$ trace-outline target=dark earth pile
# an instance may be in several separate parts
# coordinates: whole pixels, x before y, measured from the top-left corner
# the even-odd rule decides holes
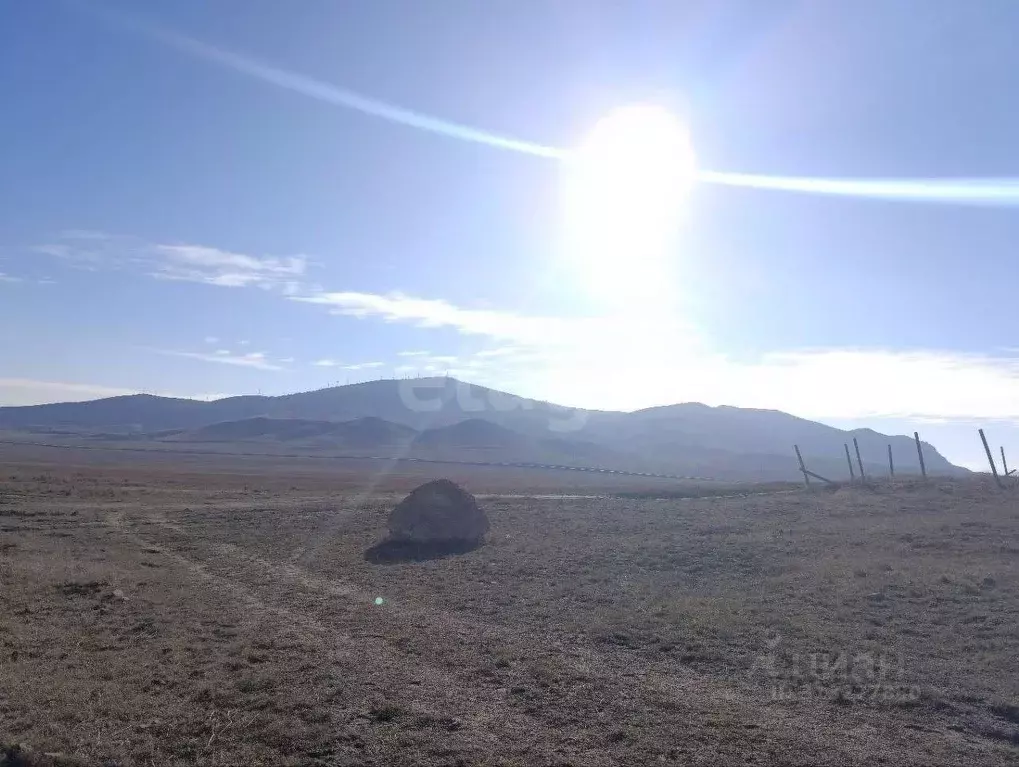
[[[489,530],[489,521],[484,511],[478,504],[474,496],[455,483],[447,479],[439,479],[424,484],[416,488],[392,510],[388,522],[391,540],[427,544],[447,542],[479,543]]]

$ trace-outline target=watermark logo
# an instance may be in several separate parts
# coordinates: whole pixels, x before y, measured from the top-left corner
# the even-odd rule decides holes
[[[764,677],[768,685],[770,698],[774,701],[787,701],[814,698],[824,698],[846,703],[878,703],[904,705],[915,703],[920,697],[919,688],[909,683],[904,657],[901,652],[863,650],[857,651],[847,647],[823,652],[789,652],[784,648],[782,635],[774,633],[765,640],[766,651],[755,658],[751,674],[758,678]]]
[[[519,410],[532,412],[545,418],[547,430],[556,433],[571,433],[583,429],[587,420],[587,411],[542,404],[513,395],[472,385],[454,379],[438,378],[423,379],[404,379],[399,382],[399,396],[404,406],[414,413],[436,413],[442,411],[447,403],[453,403],[463,413],[481,418],[487,413],[504,414]]]

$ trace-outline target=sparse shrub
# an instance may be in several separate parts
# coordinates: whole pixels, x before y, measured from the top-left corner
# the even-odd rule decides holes
[[[990,709],[995,715],[1015,724],[1019,724],[1019,705],[1008,703],[999,703],[990,706]]]
[[[270,691],[276,686],[274,680],[266,676],[249,676],[241,679],[236,682],[235,687],[239,692],[247,694],[253,694]]]
[[[85,767],[82,762],[61,756],[53,756],[30,753],[17,744],[8,746],[0,744],[0,767]]]
[[[377,722],[389,722],[397,720],[405,713],[402,707],[394,704],[385,704],[372,710],[370,713],[371,718]]]

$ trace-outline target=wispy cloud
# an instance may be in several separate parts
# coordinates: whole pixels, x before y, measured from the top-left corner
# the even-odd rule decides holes
[[[739,359],[720,353],[676,318],[640,311],[601,317],[545,317],[460,307],[441,299],[423,299],[396,293],[382,295],[345,292],[305,296],[295,299],[325,306],[337,314],[425,328],[452,328],[465,336],[464,351],[456,355],[403,355],[418,363],[396,367],[397,374],[449,366],[451,373],[519,388],[521,393],[570,405],[596,408],[629,409],[686,401],[781,409],[811,418],[910,417],[959,419],[1002,418],[1019,421],[1019,355],[970,355],[947,350],[817,349],[766,352],[755,359]],[[470,351],[468,337],[483,337],[497,346]]]
[[[154,251],[163,256],[162,264],[157,262],[155,276],[170,279],[200,282],[227,287],[274,287],[280,280],[289,281],[304,274],[306,263],[304,257],[270,258],[260,258],[204,246],[190,245],[153,245]]]
[[[55,402],[76,402],[108,397],[132,395],[145,393],[171,397],[207,400],[219,399],[231,395],[219,393],[205,393],[186,395],[177,393],[145,391],[135,388],[116,387],[76,382],[53,381],[18,378],[0,378],[0,406],[21,406],[43,404]]]
[[[268,359],[263,352],[254,352],[242,354],[236,354],[224,349],[218,349],[214,353],[158,349],[156,351],[161,354],[203,361],[213,363],[252,368],[265,371],[280,371],[286,369],[279,364]]]
[[[206,344],[215,344],[219,342],[219,338],[214,336],[206,336],[204,340]]]
[[[267,290],[277,290],[287,295],[300,291],[308,260],[302,255],[278,257],[249,255],[204,245],[151,243],[134,237],[71,229],[62,233],[52,242],[37,245],[32,249],[37,253],[60,259],[92,271],[108,269],[130,271],[165,280],[191,282],[224,287],[255,287]]]
[[[490,348],[482,350],[477,353],[477,357],[487,358],[510,357],[517,356],[526,352],[526,350],[513,346]]]
[[[763,408],[765,400],[782,404],[769,407],[782,407],[818,417],[900,416],[959,419],[995,417],[1019,419],[1019,357],[967,354],[946,350],[818,349],[767,354],[756,364],[729,363],[716,372],[716,381],[719,387],[715,397],[734,396]],[[751,377],[741,382],[732,377],[744,372]]]
[[[47,277],[42,278],[38,278],[16,276],[0,272],[0,283],[4,283],[10,285],[16,284],[35,285],[49,285],[56,284],[56,281]]]
[[[38,380],[18,378],[0,378],[0,406],[41,404],[57,401],[79,401],[97,398],[135,394],[140,392],[136,389],[104,386],[80,383]]]
[[[644,306],[632,311],[601,316],[554,316],[463,306],[438,298],[422,298],[401,293],[317,292],[305,287],[293,296],[290,287],[305,271],[304,257],[256,257],[203,246],[155,245],[96,232],[70,232],[37,250],[93,268],[116,268],[225,286],[256,286],[275,290],[288,299],[320,306],[333,314],[428,329],[453,329],[463,337],[462,349],[439,355],[412,350],[396,353],[410,364],[396,368],[396,373],[448,369],[451,374],[518,390],[520,394],[577,406],[628,409],[685,401],[780,409],[810,418],[917,417],[948,419],[999,418],[1019,422],[1019,356],[1011,353],[972,355],[947,350],[815,349],[765,352],[753,360],[723,355],[676,315]],[[224,348],[218,352],[165,351],[180,357],[270,371],[289,363],[269,359],[262,353],[236,353]],[[381,362],[347,363],[329,359],[314,361],[313,365],[354,371],[385,367]]]
[[[628,409],[686,401],[780,410],[815,419],[888,417],[960,419],[1003,418],[1019,421],[1019,358],[976,356],[947,351],[912,351],[876,349],[812,350],[767,353],[755,360],[743,360],[702,350],[687,354],[673,354],[663,348],[654,356],[631,355],[624,349],[604,349],[604,356],[582,354],[546,357],[542,364],[506,365],[526,384],[551,399],[577,405]]]
[[[451,327],[465,333],[499,337],[511,337],[538,332],[534,318],[518,317],[508,313],[483,310],[474,310],[457,307],[442,299],[421,299],[395,292],[385,295],[354,292],[325,292],[311,295],[291,297],[296,301],[328,306],[334,314],[363,318],[376,317],[392,323],[409,323],[422,327]]]
[[[613,337],[639,329],[643,332],[670,332],[682,327],[689,333],[689,328],[672,318],[661,316],[650,317],[641,328],[641,319],[629,319],[623,327],[618,316],[569,317],[557,316],[533,316],[498,310],[462,308],[442,299],[423,299],[396,292],[383,295],[357,292],[323,292],[300,296],[293,296],[291,300],[326,306],[333,314],[363,318],[375,317],[391,323],[407,323],[423,328],[452,328],[463,334],[544,346],[573,343],[584,339]]]
[[[347,364],[343,364],[342,362],[330,359],[320,359],[311,363],[314,367],[332,368],[339,368],[345,370],[352,371],[381,368],[385,366],[385,362],[375,361]]]

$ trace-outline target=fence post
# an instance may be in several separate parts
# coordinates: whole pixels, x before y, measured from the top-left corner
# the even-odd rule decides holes
[[[1000,488],[1003,487],[999,476],[983,429],[979,429],[979,434],[985,450],[996,485]]]
[[[1011,472],[1009,471],[1005,451],[1003,445],[1000,449],[1001,451],[1002,460],[1003,466],[1003,472],[1005,476],[1010,476]]]
[[[890,475],[891,479],[895,477],[894,463],[893,458],[892,448],[891,444],[888,444],[888,458]]]
[[[862,482],[866,482],[866,478],[861,456],[857,438],[855,436],[853,440],[857,461],[861,479]]]
[[[927,476],[921,442],[918,432],[914,432],[914,437],[922,474],[925,480]]]
[[[845,453],[849,469],[850,477],[850,482],[855,482],[855,472],[852,463],[848,446],[848,443],[844,443]]]
[[[806,487],[810,488],[810,479],[800,452],[798,445],[794,445],[794,449],[797,457],[801,473],[802,473]]]

